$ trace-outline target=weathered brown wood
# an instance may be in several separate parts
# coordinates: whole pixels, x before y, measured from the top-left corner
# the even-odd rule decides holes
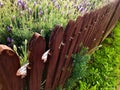
[[[103,13],[105,12],[106,8],[105,9],[101,9],[98,11],[98,15],[96,25],[94,29],[92,30],[91,37],[90,37],[88,42],[89,50],[90,50],[95,47],[95,43],[94,46],[92,46],[94,41],[98,41],[98,39],[96,37],[101,35],[102,32],[102,28],[104,27],[101,26],[103,22],[104,25],[104,20],[102,19],[106,19],[102,17],[104,17]]]
[[[44,61],[42,60],[42,56],[45,51],[46,45],[44,38],[39,35],[41,34],[35,33],[32,37],[29,43],[29,47],[28,45],[29,51],[29,58],[28,56],[29,60],[29,69],[30,67],[29,72],[29,90],[40,90],[41,89],[42,75],[44,67]]]
[[[89,36],[86,38],[86,45],[90,48],[88,49],[92,49],[90,47],[92,41],[91,41],[93,37],[93,35],[94,37],[97,30],[97,26],[99,26],[98,21],[99,23],[99,19],[100,13],[99,14],[100,10],[96,10],[96,12],[94,12],[95,15],[93,20],[92,23],[90,30]]]
[[[1,89],[0,90],[23,90],[23,84],[22,86],[23,82],[23,81],[20,77],[16,76],[16,73],[17,71],[20,67],[20,60],[16,53],[11,49],[5,45],[0,45],[0,76],[1,86],[0,88],[3,88]]]
[[[99,35],[99,31],[103,30],[99,28],[101,28],[102,20],[99,18],[103,18],[104,15],[103,15],[106,9],[105,10],[106,7],[106,6],[100,9],[95,12],[93,12],[97,14],[96,18],[94,22],[95,23],[91,30],[91,34],[90,35],[88,39],[87,37],[88,41],[87,39],[87,44],[89,48],[90,51],[93,47],[92,48],[92,44],[94,41],[98,41],[95,39],[96,34]],[[94,44],[94,46],[95,46],[95,45]]]
[[[105,26],[106,28],[107,24],[109,21],[111,13],[109,9],[110,9],[110,5],[108,5],[106,6],[100,10],[99,14],[100,12],[100,14],[98,18],[98,22],[97,23],[95,33],[94,31],[93,35],[91,39],[91,42],[89,43],[90,49],[94,48],[95,47],[99,44],[101,37],[105,31]]]
[[[107,11],[106,11],[104,15],[105,15],[105,19],[104,17],[105,21],[104,19],[105,23],[101,25],[103,25],[102,31],[103,30],[101,35],[100,36],[98,40],[98,42],[96,42],[96,46],[100,44],[101,41],[103,36],[104,36],[104,34],[106,31],[106,29],[109,23],[111,18],[113,15],[114,13],[115,15],[114,11],[116,10],[116,6],[118,2],[117,0],[116,1],[116,2],[110,4],[110,6],[109,6]],[[116,21],[117,21],[117,20],[116,19]]]
[[[105,31],[106,33],[106,27],[107,27],[110,20],[110,19],[114,13],[116,5],[118,4],[114,2],[115,3],[112,3],[106,6],[101,9],[101,14],[99,18],[98,24],[99,25],[95,27],[98,27],[95,29],[99,30],[95,32],[97,33],[94,34],[92,39],[91,40],[90,48],[92,49],[93,47],[93,51],[95,47],[100,44],[102,38],[104,34]]]
[[[80,36],[82,29],[81,31],[83,23],[83,22],[86,16],[87,15],[83,16],[81,16],[83,17],[79,16],[76,21],[77,25],[77,29],[79,29],[78,35],[75,46],[74,47],[73,54],[77,53],[77,49],[80,47],[80,43],[81,39]],[[81,20],[81,18],[82,18],[82,19]]]
[[[110,20],[107,27],[103,37],[102,40],[102,41],[108,36],[115,26],[120,17],[120,0],[116,0],[116,2],[114,4],[114,11]]]
[[[93,47],[95,47],[96,45],[98,45],[99,42],[100,42],[101,37],[102,37],[103,33],[105,31],[105,29],[110,19],[111,15],[113,13],[113,11],[115,9],[111,10],[110,12],[109,9],[112,9],[113,7],[112,7],[108,5],[108,6],[105,7],[104,8],[103,7],[101,12],[100,21],[99,21],[99,27],[97,29],[100,31],[97,31],[96,35],[94,36],[96,40],[95,40],[96,42],[93,44],[94,46]],[[86,42],[84,42],[84,39],[86,39],[87,38],[88,39],[88,37],[87,36],[89,35],[90,32],[89,31],[87,32],[87,30],[89,30],[90,28],[89,28],[89,25],[91,21],[90,22],[88,21],[88,23],[86,25],[88,25],[88,29],[87,26],[85,26],[85,22],[84,24],[83,27],[85,27],[85,29],[87,29],[87,30],[84,31],[84,28],[82,28],[81,33],[82,33],[81,36],[82,38],[80,42],[83,42],[83,44],[87,46],[87,44],[89,45],[89,43]],[[64,77],[65,76],[65,77],[67,76],[67,73],[66,74],[64,74],[64,76],[61,76],[62,79],[61,79],[61,84],[63,84],[64,83],[64,79],[62,77]],[[91,18],[92,18],[91,20],[94,18],[92,16],[93,13],[91,15]],[[89,19],[86,19],[85,21]],[[82,35],[84,36],[82,37]],[[70,61],[68,60],[68,62]],[[64,70],[66,69],[64,68]],[[96,21],[95,22],[96,23]],[[68,55],[68,56],[70,56]],[[65,64],[65,65],[67,65]],[[111,7],[111,8],[110,7]],[[94,16],[94,15],[93,15]],[[88,16],[87,17],[88,17]],[[95,19],[96,20],[96,19]],[[96,24],[95,25],[96,25]],[[96,37],[95,36],[96,36]],[[86,41],[86,40],[85,40]],[[96,43],[96,44],[95,44]],[[65,76],[66,75],[66,76]]]
[[[78,34],[78,35],[72,36],[76,38],[74,38],[74,42],[77,42],[75,43],[74,43],[74,47],[72,51],[72,54],[71,55],[76,53],[78,51],[76,50],[80,47],[78,46],[77,48],[78,41],[80,38],[79,38],[79,33],[81,30],[82,28],[82,31],[86,32],[85,33],[83,37],[82,38],[84,38],[80,41],[83,42],[83,43],[86,47],[87,45],[85,42],[85,40],[89,35],[91,24],[92,21],[94,17],[94,13],[92,11],[90,14],[86,14],[89,16],[86,16],[90,19],[86,22],[88,23],[85,23],[85,20],[88,18],[84,19],[83,19],[83,17],[77,19],[76,22],[78,23],[77,26],[78,31],[75,33]],[[71,72],[73,67],[72,66],[72,58],[68,59],[70,60],[65,60],[70,62],[67,62],[67,67],[66,65],[67,69],[66,72],[64,73],[64,77],[62,80],[61,78],[62,82],[61,81],[62,85],[62,87],[65,83],[65,82],[70,75]],[[71,45],[72,47],[72,42]],[[84,20],[84,22],[82,21]],[[84,25],[82,24],[84,23]],[[76,47],[77,49],[75,49]],[[62,79],[62,76],[61,77]]]
[[[77,39],[76,46],[74,49],[74,52],[78,52],[80,48],[80,45],[83,44],[83,37],[85,33],[85,30],[84,30],[87,26],[87,24],[89,20],[88,16],[90,15],[87,13],[83,16],[83,20],[84,19],[82,23],[82,27],[80,29],[79,34],[78,32],[79,35]],[[85,22],[85,26],[84,24]]]
[[[89,35],[91,25],[92,19],[93,21],[94,13],[93,12],[89,13],[86,19],[88,20],[84,20],[83,27],[82,26],[83,31],[80,33],[84,32],[83,36],[82,37],[82,41],[81,41],[83,44],[83,46],[88,47],[85,42],[86,39]],[[79,48],[78,50],[80,50]],[[87,23],[86,24],[86,22],[87,22]]]
[[[52,88],[53,82],[55,74],[57,64],[58,60],[58,58],[60,50],[61,44],[63,37],[64,32],[62,27],[60,26],[56,26],[54,30],[53,29],[53,33],[50,39],[50,51],[48,57],[48,59],[47,59],[49,62],[48,70],[47,75],[45,87],[45,90],[55,90],[53,89]]]
[[[64,84],[65,84],[67,80],[71,75],[73,68],[73,62],[72,59],[68,66],[65,77],[64,78]]]
[[[61,50],[58,60],[59,60],[58,67],[56,69],[56,73],[55,78],[53,84],[53,90],[55,90],[58,85],[58,84],[60,77],[61,73],[63,69],[64,61],[65,63],[64,59],[67,58],[67,52],[69,48],[68,46],[70,45],[70,36],[71,38],[73,31],[74,33],[74,29],[73,28],[75,27],[73,27],[75,24],[75,22],[71,20],[70,20],[67,26],[66,27],[63,38],[63,43],[62,41],[60,52]]]
[[[73,29],[74,29],[74,31],[71,37],[72,37],[69,48],[67,52],[67,56],[69,57],[65,58],[65,64],[63,68],[65,69],[62,71],[61,77],[59,83],[59,85],[63,87],[64,83],[65,85],[66,78],[65,77],[67,76],[67,72],[69,67],[69,65],[72,59],[71,58],[74,51],[74,49],[76,45],[77,39],[79,35],[80,29],[82,25],[83,19],[83,17],[79,17],[79,21],[77,20],[79,22],[76,22]]]
[[[92,19],[90,25],[89,23],[89,27],[88,32],[84,41],[84,45],[88,47],[89,47],[89,43],[90,39],[93,34],[95,30],[94,30],[96,26],[96,23],[98,19],[97,20],[98,16],[98,10],[95,11],[97,12],[92,12],[89,14],[93,17],[91,17]]]

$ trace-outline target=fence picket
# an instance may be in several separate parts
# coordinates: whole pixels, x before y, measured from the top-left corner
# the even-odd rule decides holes
[[[52,35],[49,42],[50,42],[50,51],[48,57],[48,63],[49,61],[48,67],[47,78],[46,79],[45,90],[51,90],[49,89],[53,90],[52,87],[55,74],[57,64],[58,60],[58,58],[60,50],[61,44],[63,37],[64,32],[62,27],[60,26],[56,26],[53,31]]]
[[[1,86],[1,90],[22,90],[23,88],[23,81],[20,77],[16,76],[17,71],[20,67],[20,63],[19,58],[15,52],[11,49],[5,45],[0,45],[0,76]]]
[[[29,51],[29,58],[28,56],[29,60],[29,68],[30,66],[29,73],[29,90],[40,90],[41,89],[42,75],[44,67],[44,61],[42,60],[42,56],[45,51],[46,45],[44,38],[39,35],[41,34],[35,33],[32,37],[29,43],[29,47],[28,45]]]
[[[73,27],[74,31],[71,37],[72,37],[69,48],[67,52],[68,57],[66,58],[65,59],[65,64],[63,68],[65,69],[62,71],[61,77],[59,83],[59,85],[63,87],[64,83],[65,85],[66,78],[64,77],[68,77],[66,73],[67,73],[67,70],[69,72],[68,68],[70,63],[72,59],[71,60],[72,56],[72,55],[74,51],[74,49],[76,45],[77,39],[79,35],[78,33],[80,32],[80,29],[82,25],[83,20],[82,16],[81,19],[79,16],[79,20],[81,21],[75,23],[74,28]],[[78,21],[78,20],[77,19],[77,21]]]
[[[106,29],[110,20],[110,19],[112,16],[115,10],[115,8],[118,2],[116,0],[115,2],[110,4],[106,6],[101,9],[101,15],[99,19],[100,19],[98,23],[99,23],[99,27],[98,25],[97,28],[99,31],[95,33],[97,35],[93,36],[93,39],[90,39],[94,41],[91,41],[91,46],[90,47],[91,49],[97,46],[98,44],[99,46],[100,41],[101,41],[104,34],[105,31],[106,33]],[[102,16],[102,14],[103,14],[103,15]],[[96,39],[96,40],[95,41],[95,39]]]
[[[79,34],[76,44],[76,46],[74,50],[76,52],[78,52],[80,48],[80,45],[83,44],[83,36],[85,33],[84,27],[85,29],[87,26],[87,25],[89,18],[88,19],[89,14],[87,12],[83,17],[82,27],[80,27]],[[85,26],[84,24],[85,22]]]
[[[66,56],[68,48],[69,49],[68,45],[69,47],[70,41],[69,39],[72,35],[73,31],[72,27],[73,29],[73,25],[76,23],[73,21],[71,19],[66,27],[63,38],[63,43],[62,41],[63,45],[62,44],[61,49],[60,52],[61,50],[58,60],[59,60],[58,67],[56,69],[56,73],[53,85],[53,90],[55,90],[55,89],[58,85],[59,80],[61,75],[62,69],[63,71],[63,66],[65,61],[63,60],[68,56]]]
[[[102,41],[107,37],[115,26],[120,17],[120,0],[116,0],[116,1],[113,6],[113,10],[114,8],[111,19],[109,22],[105,32],[103,36]]]

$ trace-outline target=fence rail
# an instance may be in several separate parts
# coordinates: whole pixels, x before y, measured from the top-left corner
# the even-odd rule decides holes
[[[49,50],[45,52],[46,46],[46,42],[44,38],[37,33],[34,34],[29,42],[28,48],[29,50],[28,58],[29,60],[29,65],[25,68],[27,68],[27,75],[25,79],[21,79],[21,77],[16,75],[17,70],[20,68],[20,63],[19,58],[15,52],[6,46],[4,45],[0,45],[0,90],[23,90],[23,88],[26,90],[23,84],[25,84],[25,81],[27,81],[27,90],[38,90],[42,89],[47,90],[55,90],[59,86],[64,87],[64,85],[66,81],[70,75],[72,71],[72,55],[80,51],[81,47],[81,43],[84,46],[89,48],[89,52],[90,52],[94,51],[95,47],[99,45],[109,34],[112,30],[120,17],[119,11],[120,13],[120,1],[118,0],[114,0],[114,1],[104,7],[86,14],[77,18],[76,21],[70,20],[64,30],[62,26],[55,26],[55,27],[52,32],[49,42]]]

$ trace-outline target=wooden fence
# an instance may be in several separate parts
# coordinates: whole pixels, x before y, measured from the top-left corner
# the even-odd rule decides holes
[[[44,38],[37,33],[34,34],[31,39],[28,46],[29,51],[28,55],[29,65],[23,66],[25,67],[20,70],[23,72],[27,71],[27,76],[23,79],[21,79],[21,75],[23,77],[25,73],[19,73],[17,72],[20,67],[20,60],[16,53],[11,49],[8,47],[4,45],[0,45],[0,90],[55,90],[59,86],[64,87],[64,85],[66,81],[70,75],[72,71],[72,55],[80,51],[80,45],[82,44],[86,47],[88,47],[90,52],[95,50],[93,49],[100,44],[109,34],[112,30],[117,22],[120,16],[120,1],[118,0],[112,0],[114,1],[98,10],[87,13],[83,16],[79,16],[76,20],[77,21],[70,20],[67,25],[65,29],[65,31],[62,26],[57,26],[54,28],[49,41],[49,50],[45,52],[46,46],[46,42]]]

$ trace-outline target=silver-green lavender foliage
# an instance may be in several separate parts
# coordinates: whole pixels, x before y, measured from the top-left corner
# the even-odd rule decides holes
[[[25,39],[29,40],[31,36],[34,32],[38,32],[39,33],[43,36],[49,39],[50,33],[55,25],[59,25],[66,26],[67,22],[71,19],[76,19],[78,15],[83,15],[83,14],[92,10],[94,10],[101,7],[101,5],[106,4],[103,2],[109,2],[106,0],[66,0],[5,0],[3,1],[4,0],[0,1],[0,43],[6,44],[9,46],[13,46],[11,45],[15,44],[18,46],[22,44],[22,43]]]

